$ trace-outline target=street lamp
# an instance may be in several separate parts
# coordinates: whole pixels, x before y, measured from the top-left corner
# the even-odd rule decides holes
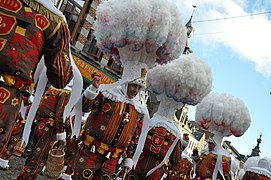
[[[193,6],[193,11],[191,16],[189,20],[185,26],[186,26],[187,30],[187,37],[190,38],[191,37],[194,30],[192,26],[192,18],[195,11],[196,7],[195,5],[191,5]]]

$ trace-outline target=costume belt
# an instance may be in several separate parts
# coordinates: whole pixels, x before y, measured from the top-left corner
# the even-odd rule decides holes
[[[128,149],[126,148],[119,148],[110,146],[93,138],[93,137],[87,134],[84,134],[84,130],[83,133],[83,139],[84,145],[85,145],[91,148],[90,150],[93,154],[94,153],[97,151],[99,154],[106,155],[107,158],[113,157],[111,158],[116,158],[120,157],[121,153],[126,151]]]
[[[4,73],[1,76],[1,78],[5,85],[18,89],[22,94],[23,96],[28,97],[32,94],[33,90],[33,86],[34,87],[32,82],[28,80],[23,78],[20,78]]]

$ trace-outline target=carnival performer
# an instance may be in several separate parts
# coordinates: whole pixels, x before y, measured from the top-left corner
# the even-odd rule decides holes
[[[138,142],[137,148],[133,157],[133,160],[135,164],[135,169],[130,171],[130,172],[127,176],[128,179],[161,179],[165,171],[164,166],[165,162],[169,159],[169,174],[167,178],[173,177],[176,172],[176,179],[182,179],[182,177],[177,175],[180,169],[182,147],[181,146],[181,141],[182,137],[176,121],[172,119],[174,114],[177,109],[181,108],[184,104],[195,105],[206,95],[210,92],[212,84],[212,74],[208,65],[203,61],[191,55],[187,56],[182,56],[177,59],[172,61],[165,65],[159,65],[148,71],[147,82],[149,90],[157,96],[157,98],[160,102],[158,109],[150,121],[150,125],[148,131],[142,131]],[[191,81],[194,80],[193,82],[185,81],[188,76],[191,77]],[[198,86],[199,82],[205,82]],[[190,83],[194,85],[189,86]],[[143,152],[140,154],[143,149]]]
[[[136,128],[137,122],[143,115],[148,115],[147,107],[139,103],[138,96],[140,90],[145,88],[144,73],[143,76],[131,81],[126,81],[116,88],[98,91],[100,84],[100,77],[96,75],[93,79],[92,84],[85,90],[83,100],[83,111],[86,112],[92,110],[84,126],[79,139],[78,144],[80,144],[79,149],[74,160],[74,166],[73,179],[110,179],[117,165],[120,155],[124,153],[129,145]],[[125,159],[123,165],[131,168],[132,164],[132,159]],[[105,89],[108,85],[104,85]]]
[[[112,163],[112,166],[108,168],[108,172],[102,172],[105,168],[100,169],[100,164],[96,162],[97,167],[89,169],[83,167],[88,160],[80,157],[77,166],[78,170],[74,170],[74,178],[78,179],[85,176],[90,178],[102,176],[107,179],[111,177],[118,159],[118,153],[113,153],[115,150],[124,151],[129,144],[130,139],[134,134],[137,120],[144,114],[144,118],[148,119],[148,112],[144,103],[143,106],[137,98],[141,98],[143,103],[145,94],[140,92],[137,96],[139,86],[128,84],[140,76],[140,70],[144,68],[148,69],[153,67],[157,64],[164,64],[178,57],[184,50],[186,39],[186,32],[178,9],[174,3],[170,3],[166,0],[143,0],[143,2],[122,0],[117,1],[109,0],[102,3],[97,7],[96,14],[96,20],[94,24],[94,34],[97,41],[98,48],[105,54],[114,56],[116,63],[122,64],[123,68],[122,78],[117,82],[111,85],[103,86],[99,88],[100,93],[97,98],[105,97],[105,100],[111,103],[101,103],[106,107],[103,109],[93,110],[84,127],[84,131],[82,137],[87,138],[86,134],[91,136],[95,140],[91,140],[91,147],[101,146],[105,148],[113,147],[108,151],[115,155],[115,159],[110,158],[109,164]],[[127,116],[127,110],[132,111],[129,114],[129,121],[126,125],[116,124],[112,122],[111,118],[116,118],[118,123],[122,122],[123,116]],[[101,152],[92,153],[93,156],[101,156],[102,162],[106,160],[103,154],[108,152],[97,149]],[[88,96],[89,92],[93,89],[99,87],[91,86],[84,94]],[[84,152],[89,153],[86,147],[80,155],[84,155]],[[119,128],[121,133],[123,128],[124,132],[120,134],[116,132]],[[143,130],[146,125],[145,120],[143,120]],[[108,133],[110,126],[115,127]],[[87,133],[88,126],[95,127],[90,129]],[[130,98],[124,95],[133,94]],[[109,111],[102,114],[103,110]],[[91,162],[96,157],[91,157]],[[116,136],[116,140],[110,139]],[[106,117],[101,119],[105,113]],[[92,130],[97,128],[98,126],[99,130]],[[78,131],[79,128],[73,128]],[[82,176],[82,167],[84,170]],[[84,138],[81,142],[85,141]],[[104,125],[99,123],[105,123]],[[98,171],[94,170],[98,168]]]
[[[24,152],[24,147],[21,147],[20,142],[23,130],[25,123],[26,115],[29,109],[31,104],[31,100],[30,100],[32,96],[29,97],[23,97],[22,105],[19,113],[16,118],[16,121],[12,128],[12,130],[10,133],[9,138],[10,136],[9,141],[6,146],[3,150],[0,156],[1,159],[6,161],[8,163],[7,164],[6,168],[3,168],[0,163],[0,168],[3,170],[8,170],[9,166],[8,162],[12,155],[15,155],[20,157]]]
[[[71,80],[73,74],[69,51],[69,30],[64,16],[54,5],[51,1],[33,0],[13,0],[9,1],[1,1],[0,10],[1,27],[0,28],[0,74],[1,78],[0,87],[0,153],[2,153],[4,147],[9,141],[9,135],[15,122],[15,120],[21,106],[22,96],[28,96],[32,94],[34,73],[40,60],[43,55],[47,73],[47,77],[51,84],[58,88],[64,88],[67,83]],[[0,159],[2,168],[7,166],[7,161]]]
[[[33,145],[33,149],[27,158],[24,166],[21,171],[21,172],[17,179],[21,180],[32,179],[36,179],[39,174],[45,165],[51,145],[57,140],[60,143],[65,143],[66,136],[66,132],[64,130],[63,118],[63,114],[64,108],[67,103],[69,99],[71,90],[68,83],[67,88],[63,89],[58,89],[51,86],[47,89],[43,96],[41,101],[35,118],[36,124],[34,131]]]
[[[206,155],[198,160],[197,164],[196,173],[196,179],[201,180],[211,179],[213,180],[220,179],[231,180],[231,159],[230,155],[222,146],[222,141],[224,136],[228,136],[233,135],[238,137],[244,134],[250,125],[250,117],[249,112],[247,108],[243,102],[239,99],[227,94],[223,93],[213,93],[208,95],[197,105],[196,110],[196,120],[197,124],[214,135],[212,138],[213,143],[208,142],[209,147],[208,152],[205,153]]]
[[[271,171],[269,170],[271,165],[268,160],[267,158],[255,157],[251,157],[245,162],[244,167],[245,173],[242,178],[242,180],[255,180],[253,179],[262,180],[270,180],[271,178]]]
[[[193,175],[193,166],[194,162],[192,158],[187,154],[188,149],[187,146],[189,143],[189,134],[185,133],[183,136],[181,143],[182,145],[182,150],[180,164],[177,165],[177,169],[175,166],[175,170],[173,170],[170,168],[169,167],[168,176],[167,175],[166,179],[174,180],[172,179],[180,179],[180,178],[184,180],[188,180],[192,179]]]

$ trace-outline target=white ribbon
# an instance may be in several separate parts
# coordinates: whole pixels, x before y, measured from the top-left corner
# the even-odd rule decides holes
[[[46,67],[44,67],[42,72],[41,73],[40,77],[38,81],[37,87],[35,95],[35,97],[32,104],[27,117],[26,122],[23,133],[22,140],[22,144],[20,145],[25,145],[28,143],[29,137],[31,131],[31,127],[36,114],[38,108],[46,86],[48,80],[46,74]]]
[[[213,152],[217,154],[218,155],[217,159],[213,173],[212,178],[212,180],[216,180],[218,173],[219,172],[224,180],[225,180],[223,169],[223,168],[222,162],[223,163],[222,157],[223,155],[227,157],[230,157],[230,155],[222,146],[223,134],[220,132],[214,131],[213,134],[214,132],[214,136],[213,138],[217,145],[216,146]]]
[[[24,101],[22,101],[20,109],[20,112],[23,120],[24,119],[25,121],[26,115],[27,106],[24,106]]]
[[[150,122],[149,113],[145,113],[144,112],[143,124],[142,128],[138,142],[137,147],[132,159],[133,159],[133,168],[135,169],[136,166],[139,158],[142,152],[143,152],[143,148],[145,144],[145,142],[148,132],[150,129]],[[148,112],[148,110],[144,110],[146,111]]]
[[[217,178],[218,173],[219,171],[221,175],[224,180],[225,180],[224,174],[223,172],[222,159],[222,155],[220,154],[218,154],[217,160],[215,166],[212,177],[212,180],[216,180]]]
[[[44,68],[45,66],[46,68],[44,60],[44,56],[42,56],[42,57],[38,64],[37,65],[34,75],[34,87],[38,81],[41,74]]]
[[[176,138],[168,150],[166,154],[166,155],[161,163],[157,166],[153,168],[147,173],[146,177],[153,173],[153,172],[159,168],[160,168],[164,165],[166,161],[169,157],[174,149],[179,139],[180,138]]]
[[[82,95],[83,83],[83,79],[81,74],[74,61],[72,56],[70,52],[69,54],[70,58],[72,67],[73,75],[73,84],[71,94],[68,102],[66,106],[65,107],[63,114],[63,122],[64,124],[67,118],[70,122],[72,131],[72,138],[75,134],[76,137],[78,137],[81,129],[82,115]],[[73,106],[75,113],[74,126],[72,126],[73,124],[72,120],[71,113]]]

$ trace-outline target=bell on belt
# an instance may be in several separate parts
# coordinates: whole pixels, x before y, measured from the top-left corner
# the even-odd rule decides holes
[[[29,97],[30,95],[30,94],[29,90],[23,90],[25,91],[21,91],[21,94],[25,97]]]
[[[123,120],[122,121],[123,124],[127,124],[129,121],[128,117],[129,119],[129,113],[125,113],[124,116]]]
[[[108,154],[106,156],[107,159],[110,159],[111,153],[112,152],[108,152]]]
[[[95,151],[95,145],[92,145],[90,152],[93,153],[95,153],[96,149]]]

